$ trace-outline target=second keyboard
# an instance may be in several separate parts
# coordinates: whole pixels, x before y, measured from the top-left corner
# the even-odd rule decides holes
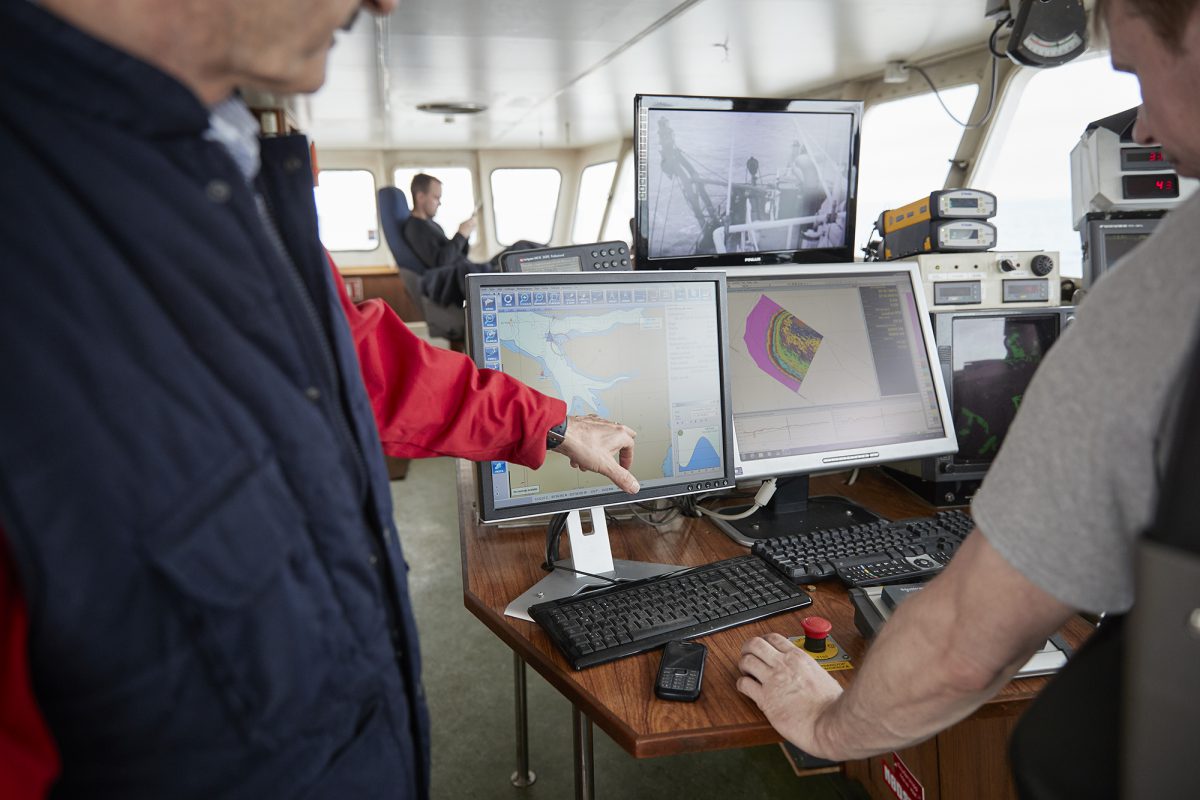
[[[942,511],[933,516],[891,522],[880,520],[874,522],[757,541],[751,549],[789,579],[798,582],[818,581],[836,576],[849,586],[858,587],[915,581],[941,571],[974,525],[971,518],[961,511]]]

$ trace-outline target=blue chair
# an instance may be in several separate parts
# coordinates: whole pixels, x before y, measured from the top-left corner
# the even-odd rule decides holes
[[[439,305],[426,296],[421,287],[421,278],[428,269],[415,254],[404,237],[403,226],[411,214],[407,199],[399,188],[388,186],[380,189],[378,195],[381,223],[385,238],[399,269],[400,276],[410,297],[422,310],[430,335],[447,339],[459,350],[465,337],[465,313],[461,305]]]

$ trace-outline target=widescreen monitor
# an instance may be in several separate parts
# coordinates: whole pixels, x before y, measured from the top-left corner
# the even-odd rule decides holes
[[[631,470],[642,487],[634,499],[598,474],[575,471],[564,457],[549,453],[543,466],[536,470],[501,461],[483,462],[477,468],[480,518],[488,522],[573,511],[567,525],[579,525],[578,510],[726,488],[733,486],[733,457],[726,351],[725,276],[721,273],[683,272],[563,273],[474,274],[468,277],[468,318],[471,353],[479,367],[501,371],[567,403],[569,416],[593,414],[631,426],[637,435]],[[606,533],[577,543],[572,530],[573,569],[609,575],[615,568],[621,578],[639,576],[611,560]],[[581,566],[582,550],[604,539],[599,565]],[[565,585],[567,595],[583,588],[568,574]],[[603,511],[592,514],[593,525],[603,528]]]
[[[815,472],[834,471],[955,451],[956,443],[945,387],[938,363],[919,270],[912,261],[881,264],[840,264],[741,269],[728,273],[730,333],[729,360],[736,451],[735,473],[739,479],[799,476],[779,487],[771,504],[747,519],[732,524],[734,538],[744,541],[873,519],[864,511],[845,502],[810,502],[807,497],[807,476]]]
[[[638,95],[635,99],[635,263],[638,270],[852,261],[862,103],[856,101],[765,99]]]

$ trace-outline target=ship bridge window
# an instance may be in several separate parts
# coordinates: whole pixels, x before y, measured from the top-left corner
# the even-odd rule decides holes
[[[1081,243],[1072,223],[1069,154],[1090,122],[1141,104],[1140,91],[1135,76],[1113,71],[1106,53],[1051,69],[1033,70],[1008,125],[993,131],[972,184],[997,195],[997,249],[1047,249],[1061,252],[1060,270],[1064,276],[1081,277]]]
[[[605,223],[601,241],[623,241],[632,246],[632,235],[630,227],[630,221],[634,215],[634,174],[633,151],[631,148],[622,160],[608,218]]]
[[[501,245],[508,246],[519,240],[548,244],[551,240],[562,178],[559,170],[551,168],[500,168],[491,173],[491,189],[496,227],[496,238]]]
[[[876,220],[883,211],[904,205],[943,187],[950,165],[962,138],[963,128],[948,117],[933,94],[927,93],[872,105],[864,115],[860,145],[859,189],[856,216],[856,257],[867,242]],[[941,90],[942,101],[958,119],[968,120],[979,88],[973,84]]]
[[[572,240],[576,243],[588,243],[597,241],[599,236],[604,213],[612,186],[617,164],[615,160],[589,165],[582,171],[572,232]]]
[[[414,176],[421,173],[427,174],[442,182],[442,203],[434,218],[435,222],[442,228],[448,238],[452,238],[457,231],[460,224],[475,213],[476,203],[472,171],[468,168],[459,166],[433,166],[428,165],[417,167],[403,167],[395,169],[393,175],[394,185],[402,190],[408,200],[410,210],[414,204],[411,194],[411,183]],[[478,237],[478,226],[468,241],[473,245]]]
[[[379,225],[376,207],[375,177],[367,170],[329,170],[319,170],[317,185],[314,190],[320,237],[325,248],[330,251],[372,251],[379,247]]]

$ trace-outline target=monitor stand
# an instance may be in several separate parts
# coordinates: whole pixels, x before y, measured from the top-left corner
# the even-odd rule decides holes
[[[584,532],[579,509],[569,512],[567,519],[571,558],[555,562],[555,566],[568,568],[555,570],[509,604],[505,611],[506,615],[532,621],[527,609],[535,604],[572,596],[578,593],[611,585],[611,581],[629,581],[647,578],[685,568],[681,566],[612,559],[604,507],[593,507],[589,509],[592,525],[591,532]],[[606,581],[568,571],[572,569],[611,579]]]
[[[733,521],[713,519],[719,528],[739,544],[750,547],[756,540],[808,533],[817,530],[876,521],[880,517],[846,498],[835,496],[809,497],[809,475],[801,475],[778,480],[776,490],[770,502],[756,513],[744,519]],[[721,513],[735,514],[747,510],[750,506],[720,508]]]

